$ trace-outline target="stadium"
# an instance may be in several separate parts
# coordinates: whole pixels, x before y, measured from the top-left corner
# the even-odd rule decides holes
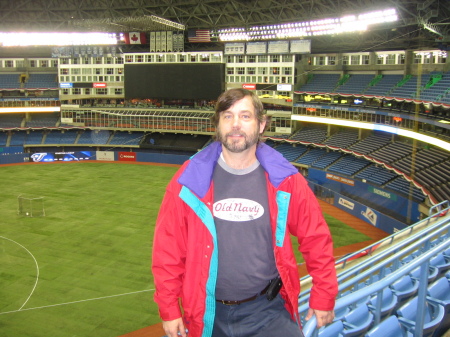
[[[159,322],[156,306],[152,303],[152,278],[149,271],[151,243],[139,252],[142,237],[152,237],[155,215],[168,181],[178,166],[210,143],[215,130],[211,119],[217,97],[228,88],[245,88],[256,92],[272,121],[264,139],[302,172],[319,200],[384,233],[384,238],[337,258],[339,289],[335,321],[325,328],[315,329],[315,321],[302,322],[305,336],[444,336],[450,327],[450,243],[449,238],[450,154],[450,5],[442,0],[417,1],[276,1],[212,0],[188,3],[176,0],[166,3],[147,1],[18,1],[0,1],[0,170],[4,178],[0,204],[5,223],[1,232],[1,273],[0,334],[7,336],[79,335],[86,336],[143,336],[147,326]],[[308,308],[310,277],[303,276],[298,310],[303,318]],[[355,242],[366,242],[368,238],[349,231]],[[123,320],[127,323],[115,329],[113,322]],[[73,305],[82,315],[72,317]],[[103,303],[94,309],[88,306],[95,301]],[[82,271],[99,277],[91,280]]]

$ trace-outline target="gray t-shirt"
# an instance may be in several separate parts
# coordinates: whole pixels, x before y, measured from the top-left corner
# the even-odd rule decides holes
[[[216,298],[222,300],[240,300],[248,298],[258,293],[267,286],[268,282],[278,275],[274,258],[266,182],[265,172],[261,165],[257,162],[249,168],[238,170],[231,168],[221,158],[216,166],[213,177],[214,185],[214,204],[213,211],[218,237],[218,246],[219,268],[216,289]]]

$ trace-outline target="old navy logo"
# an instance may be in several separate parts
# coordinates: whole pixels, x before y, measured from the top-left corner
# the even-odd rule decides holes
[[[246,199],[236,198],[230,198],[215,202],[213,208],[214,216],[220,219],[230,221],[238,222],[256,220],[264,214],[264,208],[258,203],[254,201]]]

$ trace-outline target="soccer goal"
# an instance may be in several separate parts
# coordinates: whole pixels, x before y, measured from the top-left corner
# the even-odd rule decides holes
[[[45,216],[44,201],[44,197],[32,197],[20,195],[18,197],[18,215],[30,217],[38,217]]]

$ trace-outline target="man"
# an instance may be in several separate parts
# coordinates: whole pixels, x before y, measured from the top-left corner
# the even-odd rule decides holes
[[[260,141],[268,122],[258,97],[246,89],[230,89],[219,96],[213,121],[216,127],[216,141],[185,162],[168,185],[156,223],[152,268],[156,286],[155,297],[167,336],[213,337],[241,336],[277,337],[302,336],[298,314],[299,274],[289,235],[295,235],[313,281],[307,320],[315,314],[319,327],[329,323],[334,319],[334,305],[337,289],[331,236],[316,199],[302,175],[279,153]],[[281,278],[282,287],[278,294],[270,289],[270,285],[277,284],[277,277]]]

